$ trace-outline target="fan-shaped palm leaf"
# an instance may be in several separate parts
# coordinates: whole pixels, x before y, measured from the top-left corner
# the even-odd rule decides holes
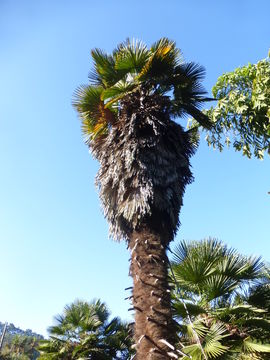
[[[204,356],[202,353],[201,347],[202,346],[205,354],[209,359],[214,359],[219,357],[223,354],[228,350],[227,346],[222,345],[221,340],[225,338],[228,335],[224,334],[226,330],[225,326],[219,323],[215,323],[208,329],[205,327],[203,327],[203,331],[199,332],[199,335],[201,340],[201,346],[198,344],[194,344],[185,346],[182,350],[185,353],[191,356],[193,360],[203,360]],[[196,330],[198,333],[198,326],[197,329],[194,323],[194,325]],[[183,359],[187,360],[189,357],[184,357]]]
[[[249,337],[250,338],[246,338],[243,342],[243,350],[252,353],[270,353],[270,345],[268,344],[269,345],[260,344],[260,343],[253,340]]]
[[[235,250],[228,248],[219,241],[211,238],[199,242],[191,242],[188,244],[182,242],[175,247],[172,265],[175,277],[179,285],[187,289],[189,288],[198,295],[203,296],[207,301],[211,301],[228,294],[232,295],[234,291],[248,282],[257,281],[262,275],[263,264],[260,258],[247,258],[236,253]]]

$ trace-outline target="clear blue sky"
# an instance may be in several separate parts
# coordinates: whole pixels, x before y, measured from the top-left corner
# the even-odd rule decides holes
[[[77,86],[87,82],[87,76],[91,67],[90,48],[97,47],[110,51],[121,41],[129,37],[139,38],[150,44],[161,37],[166,36],[176,41],[187,60],[193,60],[205,65],[207,72],[205,86],[210,91],[218,76],[238,66],[266,57],[269,48],[270,32],[269,22],[270,0],[185,1],[181,0],[107,1],[0,0],[0,242],[0,290],[0,321],[13,322],[18,326],[46,334],[46,329],[52,322],[52,317],[76,298],[88,300],[98,296],[106,302],[114,315],[119,315],[124,319],[130,317],[124,289],[132,283],[128,275],[128,254],[124,244],[115,243],[108,239],[108,228],[100,209],[97,191],[94,186],[94,179],[98,166],[91,158],[82,140],[79,121],[71,105],[72,93]],[[262,255],[266,260],[270,260],[269,224],[270,196],[269,157],[263,161],[246,159],[230,150],[219,153],[209,149],[203,142],[192,161],[195,182],[187,188],[181,218],[182,225],[176,239],[198,239],[214,235],[246,254]]]

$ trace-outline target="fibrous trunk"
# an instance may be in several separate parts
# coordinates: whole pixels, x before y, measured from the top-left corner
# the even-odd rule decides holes
[[[117,240],[126,239],[132,254],[131,272],[134,280],[135,338],[137,350],[136,360],[176,358],[173,348],[175,342],[167,276],[167,262],[166,249],[173,238],[179,225],[179,212],[182,205],[182,199],[186,185],[193,180],[189,160],[195,149],[188,133],[184,131],[182,127],[170,119],[170,103],[167,98],[157,95],[146,95],[142,92],[136,92],[122,100],[118,120],[111,128],[107,136],[97,139],[92,145],[92,152],[101,164],[96,180],[100,190],[100,197],[105,216],[109,222],[111,235]]]
[[[136,360],[143,360],[147,359],[156,360],[178,358],[175,351],[174,346],[176,342],[175,334],[176,332],[173,323],[170,302],[170,291],[168,287],[167,261],[166,250],[162,244],[163,242],[159,235],[145,229],[132,234],[129,245],[131,253],[131,274],[133,278],[133,306],[135,313],[135,321],[134,336],[136,351]]]

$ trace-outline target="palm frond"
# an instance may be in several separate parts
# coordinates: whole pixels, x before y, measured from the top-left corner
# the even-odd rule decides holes
[[[174,253],[173,261],[172,265],[176,280],[181,286],[184,285],[195,287],[200,293],[201,284],[207,280],[215,271],[215,265],[221,256],[222,247],[220,242],[215,239],[207,239],[199,244],[195,242],[190,242],[187,246],[185,242],[181,242],[175,249],[173,253]]]
[[[244,285],[248,282],[257,280],[262,277],[263,264],[260,258],[247,258],[238,254],[234,249],[228,248],[221,242],[216,239],[209,238],[199,242],[190,242],[188,245],[183,241],[178,244],[173,252],[174,255],[172,265],[178,284],[185,287],[189,287],[198,294],[203,292],[209,302],[227,294],[232,294],[235,290]]]
[[[106,100],[105,108],[110,108],[113,106],[112,105],[116,104],[122,99],[132,92],[137,86],[138,88],[138,84],[134,81],[130,82],[126,82],[125,80],[121,80],[113,86],[103,91],[102,98],[105,102]]]
[[[247,327],[258,329],[262,329],[268,331],[270,335],[270,321],[266,319],[260,318],[249,318],[247,319],[243,319],[242,321],[242,325],[245,326],[249,326]]]
[[[203,339],[208,330],[208,329],[205,325],[200,319],[196,319],[191,325],[190,323],[186,325],[186,335],[194,342],[198,341],[197,340],[194,332],[195,329],[195,333],[200,337],[198,338]]]
[[[109,124],[114,123],[114,114],[112,109],[110,106],[106,106],[102,98],[104,90],[101,86],[81,86],[75,91],[73,99],[73,105],[78,112],[82,120],[82,131],[84,135],[86,144],[88,144],[99,135],[108,133]]]
[[[142,69],[145,65],[150,55],[146,45],[141,41],[133,39],[131,42],[128,38],[127,41],[119,45],[115,54],[115,69],[125,71],[125,73],[133,73],[138,74]]]
[[[246,266],[243,270],[241,276],[247,280],[259,280],[263,278],[263,274],[262,270],[264,269],[264,264],[261,258],[262,257],[250,257],[246,258]]]
[[[225,317],[232,315],[244,315],[246,314],[251,315],[262,314],[266,313],[266,311],[262,309],[257,308],[247,304],[245,304],[240,305],[222,308],[218,308],[214,310],[218,317],[222,318]]]
[[[172,253],[173,253],[173,263],[177,264],[177,263],[181,262],[180,263],[184,261],[187,256],[188,252],[188,247],[187,243],[183,240],[184,241],[179,242],[175,247]]]
[[[211,325],[210,329],[205,328],[205,330],[200,333],[201,343],[206,356],[210,359],[214,359],[217,358],[223,354],[228,350],[228,346],[223,345],[221,342],[228,335],[225,334],[226,330],[225,326],[219,323]],[[200,345],[197,343],[190,345],[186,346],[181,350],[185,353],[191,356],[193,360],[203,360],[204,358]]]
[[[173,313],[175,317],[187,318],[188,315],[193,316],[191,317],[197,316],[201,314],[206,314],[207,312],[202,306],[195,304],[187,302],[185,303],[185,307],[182,301],[177,301],[175,302],[173,302]],[[187,313],[186,309],[187,307],[188,313],[187,315]]]
[[[270,353],[270,344],[260,344],[260,343],[253,340],[249,337],[250,338],[246,338],[243,342],[243,350],[251,353]]]
[[[180,51],[176,47],[175,43],[167,38],[161,38],[160,40],[153,44],[150,50],[150,55],[148,60],[145,64],[138,76],[139,81],[148,81],[153,84],[163,78],[166,78],[172,74],[175,66],[181,61]]]
[[[225,346],[221,344],[221,340],[228,336],[229,335],[225,334],[227,329],[226,328],[223,324],[219,323],[216,323],[211,326],[204,339],[204,340],[203,344],[205,353],[211,358],[216,358],[224,353],[228,350],[228,346]]]
[[[91,53],[94,63],[94,69],[89,75],[89,79],[92,85],[102,84],[103,87],[111,86],[120,79],[122,74],[116,71],[115,66],[115,60],[113,56],[106,53],[100,49],[96,48],[91,51]]]
[[[269,283],[270,278],[265,276],[263,273],[263,277],[260,283],[257,284],[250,289],[246,299],[248,303],[253,304],[251,305],[256,306],[264,309],[270,313],[270,281]]]
[[[209,118],[205,113],[201,111],[201,106],[205,101],[207,92],[201,84],[201,82],[205,75],[205,69],[201,66],[195,63],[191,62],[190,63],[186,63],[176,66],[174,70],[174,75],[168,81],[172,81],[174,91],[173,106],[172,110],[175,116],[181,116],[186,113],[196,119],[198,123],[202,126],[206,128],[211,128],[212,124]]]

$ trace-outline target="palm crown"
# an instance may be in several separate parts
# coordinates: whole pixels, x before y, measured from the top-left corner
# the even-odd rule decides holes
[[[203,67],[191,62],[185,63],[179,49],[177,49],[175,43],[166,38],[162,38],[149,48],[141,41],[127,41],[118,45],[110,56],[98,48],[91,51],[94,64],[94,68],[89,75],[90,85],[82,86],[77,89],[74,98],[73,104],[81,116],[82,122],[82,128],[88,144],[100,135],[106,135],[110,129],[110,125],[116,121],[121,107],[121,101],[128,95],[139,90],[144,95],[157,95],[166,96],[169,100],[168,105],[171,117],[177,117],[188,114],[194,117],[201,126],[209,128],[211,124],[207,117],[200,110],[202,103],[207,100],[205,91],[200,82],[204,76],[205,72]]]

